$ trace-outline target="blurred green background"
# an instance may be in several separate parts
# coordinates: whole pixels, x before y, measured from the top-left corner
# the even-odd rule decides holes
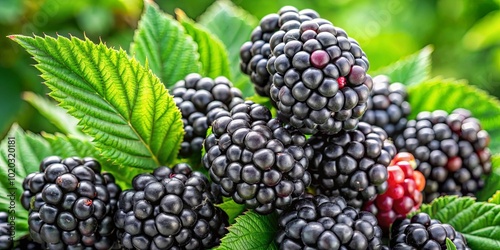
[[[350,36],[358,40],[367,54],[371,64],[371,70],[375,70],[413,53],[429,44],[434,46],[432,75],[450,78],[462,78],[500,98],[500,0],[461,1],[457,0],[392,0],[380,1],[358,0],[279,0],[275,1],[263,0],[234,0],[234,3],[260,19],[267,14],[278,11],[283,5],[293,5],[300,9],[309,8],[317,10],[322,17],[330,20],[337,26],[344,28]],[[7,38],[8,34],[41,35],[73,35],[81,38],[85,35],[95,42],[104,41],[108,46],[128,48],[142,10],[143,0],[0,0],[0,134],[3,136],[13,122],[18,122],[25,130],[55,132],[55,128],[22,99],[22,92],[31,91],[44,96],[47,92],[37,70],[32,66],[34,62],[19,46]],[[215,0],[158,0],[156,1],[165,12],[172,14],[175,8],[183,9],[189,17],[195,19],[207,9]]]

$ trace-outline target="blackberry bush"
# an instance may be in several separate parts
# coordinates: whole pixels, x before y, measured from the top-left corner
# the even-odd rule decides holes
[[[282,249],[351,249],[355,250],[368,249],[382,249],[382,231],[378,225],[375,216],[368,212],[363,211],[359,212],[354,208],[350,207],[342,197],[329,197],[322,195],[314,196],[306,195],[294,201],[291,207],[283,212],[279,219],[279,229],[276,241]]]
[[[312,155],[312,148],[307,145],[305,136],[298,131],[287,126],[283,126],[279,120],[271,118],[271,112],[265,107],[248,101],[234,107],[228,115],[222,115],[213,122],[212,134],[207,137],[205,144],[206,153],[203,158],[203,164],[210,174],[211,180],[220,185],[222,195],[233,198],[235,202],[245,205],[250,208],[254,208],[258,213],[265,214],[271,213],[277,209],[282,210],[290,205],[294,197],[301,196],[311,181],[310,174],[306,171],[309,164],[309,159]]]
[[[390,248],[396,250],[438,249],[447,249],[446,244],[446,238],[449,238],[455,245],[458,250],[471,250],[467,245],[467,241],[463,235],[455,230],[450,224],[444,224],[437,220],[430,218],[428,214],[422,213],[418,213],[409,219],[407,218],[400,218],[393,224],[391,231]]]
[[[410,105],[407,101],[407,93],[406,88],[403,84],[396,82],[392,84],[388,76],[383,75],[379,75],[373,78],[373,88],[367,103],[367,110],[360,120],[382,128],[387,132],[389,137],[394,138],[402,132],[405,127],[407,122],[407,118],[411,111]]]
[[[423,199],[422,192],[425,186],[425,177],[418,171],[414,170],[416,163],[414,157],[408,153],[401,152],[397,154],[391,162],[388,168],[388,187],[385,193],[376,197],[376,199],[365,204],[363,210],[368,211],[375,214],[382,229],[386,232],[388,232],[390,225],[398,218],[404,218],[411,212],[419,209]]]
[[[31,238],[36,242],[41,244],[45,249],[66,249],[92,247],[96,249],[110,249],[116,245],[115,228],[113,218],[116,208],[117,199],[122,189],[114,183],[114,178],[111,174],[105,173],[101,174],[101,164],[94,159],[89,157],[81,159],[77,157],[72,157],[63,159],[57,156],[51,156],[44,159],[40,165],[40,172],[30,174],[25,179],[23,184],[24,192],[21,198],[23,207],[29,210],[28,224]]]
[[[377,194],[383,194],[387,189],[388,185],[387,180],[388,176],[387,167],[396,153],[395,146],[388,140],[387,135],[383,129],[360,122],[356,130],[348,131],[342,131],[337,134],[328,136],[318,135],[314,135],[310,137],[309,142],[314,150],[314,156],[308,170],[312,177],[312,183],[319,193],[344,197],[349,205],[359,209],[365,202],[372,201],[376,198]]]
[[[335,134],[343,130],[354,130],[367,107],[367,101],[373,84],[370,76],[366,74],[369,64],[365,54],[357,42],[348,36],[344,30],[334,26],[328,21],[321,19],[315,19],[308,21],[292,23],[274,34],[270,41],[272,56],[267,63],[267,68],[272,77],[272,82],[270,93],[271,99],[277,103],[278,117],[306,134],[314,134],[319,132],[323,134]]]
[[[201,152],[202,145],[208,128],[214,120],[215,115],[223,110],[229,110],[235,105],[243,102],[241,91],[233,86],[231,82],[226,78],[222,76],[214,79],[202,76],[196,73],[188,74],[183,80],[176,83],[172,90],[175,102],[182,114],[182,118],[185,133],[181,148],[179,153],[181,157],[194,157]]]
[[[268,97],[272,80],[266,68],[268,59],[271,55],[271,48],[269,43],[273,34],[279,30],[283,26],[286,28],[291,25],[320,17],[316,11],[310,9],[306,9],[299,11],[295,7],[289,6],[285,6],[278,11],[278,14],[268,14],[261,19],[259,24],[251,33],[250,41],[245,42],[240,49],[240,67],[242,72],[250,76],[250,80],[254,85],[255,90],[257,94]]]
[[[164,166],[158,168],[151,174],[142,174],[135,176],[132,181],[133,189],[125,190],[119,198],[118,207],[114,220],[118,230],[118,235],[123,247],[127,249],[206,249],[218,245],[222,236],[227,232],[225,228],[228,224],[228,219],[226,213],[214,205],[214,200],[210,188],[210,184],[206,176],[198,172],[193,172],[189,165],[182,162],[170,168]]]
[[[412,153],[417,161],[418,165],[417,169],[426,177],[426,186],[424,190],[424,202],[430,202],[440,195],[463,195],[472,196],[484,186],[484,178],[491,172],[491,154],[488,148],[490,139],[488,133],[482,129],[478,120],[472,117],[470,111],[463,109],[456,109],[450,114],[441,110],[430,112],[420,112],[414,120],[409,121],[403,133],[396,138],[395,143],[399,150]]]

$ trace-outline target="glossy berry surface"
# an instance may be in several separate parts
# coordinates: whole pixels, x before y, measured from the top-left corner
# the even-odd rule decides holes
[[[375,200],[369,202],[364,206],[363,210],[368,211],[376,215],[380,226],[387,233],[391,225],[397,218],[405,218],[408,213],[418,210],[422,202],[422,192],[425,186],[425,180],[422,174],[418,171],[413,169],[415,162],[412,155],[404,152],[396,155],[387,168],[388,174],[388,186],[386,192],[381,195],[377,196]]]
[[[5,212],[0,212],[0,249],[11,249],[12,245],[13,245],[12,234],[12,229],[10,225],[9,224],[9,214]]]
[[[450,224],[442,224],[440,221],[430,218],[428,214],[424,213],[418,213],[409,219],[407,218],[398,218],[394,223],[391,229],[390,242],[390,249],[400,250],[433,249],[439,250],[446,249],[446,238],[449,238],[455,245],[458,250],[471,250],[468,246],[465,237],[454,229]]]

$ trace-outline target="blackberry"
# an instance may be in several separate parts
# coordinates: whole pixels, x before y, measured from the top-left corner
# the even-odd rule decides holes
[[[279,219],[279,230],[275,241],[280,245],[280,249],[382,249],[382,231],[378,225],[375,216],[368,212],[363,211],[359,212],[354,208],[350,207],[342,197],[329,197],[322,195],[312,197],[311,195],[305,195],[294,202],[291,207],[283,212]]]
[[[182,113],[182,119],[184,126],[185,133],[179,154],[182,157],[189,158],[200,154],[203,142],[208,128],[214,120],[214,116],[219,112],[223,110],[228,110],[236,104],[243,102],[241,91],[233,86],[231,82],[226,78],[222,76],[212,79],[207,77],[203,77],[195,72],[186,76],[184,79],[177,82],[172,89],[175,103]]]
[[[9,214],[5,212],[0,212],[0,249],[11,249],[13,242],[12,237],[12,233],[15,229],[15,227],[11,227],[11,225],[9,225]]]
[[[290,24],[287,29],[283,28],[272,36],[270,43],[272,56],[267,63],[268,72],[272,75],[272,84],[270,90],[270,97],[277,103],[278,118],[298,129],[305,134],[314,134],[319,132],[323,134],[335,134],[343,130],[353,130],[356,126],[367,108],[367,101],[373,84],[370,76],[365,73],[369,67],[369,63],[364,52],[356,41],[348,37],[345,31],[332,25],[329,21],[322,19],[315,19],[299,23]]]
[[[386,133],[382,129],[360,121],[356,130],[348,131],[342,131],[337,134],[328,136],[318,135],[314,135],[310,137],[309,142],[314,150],[314,157],[308,170],[311,174],[313,186],[315,186],[318,193],[345,197],[349,205],[358,209],[362,207],[363,203],[374,200],[377,195],[385,192],[388,185],[387,180],[388,176],[387,167],[391,161],[396,152],[395,146],[389,141]]]
[[[488,133],[482,129],[478,120],[472,117],[470,112],[464,109],[456,109],[450,114],[442,110],[420,112],[415,119],[408,122],[406,127],[402,134],[396,138],[395,143],[399,150],[413,154],[418,164],[417,170],[421,172],[426,178],[426,186],[424,190],[424,202],[428,203],[440,195],[461,195],[472,196],[484,186],[484,179],[491,171],[491,154],[487,146],[490,140]]]
[[[41,244],[46,249],[82,248],[92,246],[96,249],[110,249],[115,246],[115,227],[112,219],[116,209],[117,199],[121,191],[120,187],[115,184],[114,178],[111,174],[105,173],[101,174],[101,166],[95,159],[88,157],[84,158],[72,157],[64,159],[56,156],[51,156],[44,159],[40,165],[40,172],[30,174],[25,179],[23,183],[24,192],[21,198],[22,205],[29,210],[28,224],[31,238],[36,242]]]
[[[419,213],[410,218],[400,218],[395,221],[391,229],[390,248],[396,250],[436,249],[446,249],[446,238],[452,240],[458,250],[471,250],[467,245],[467,241],[463,235],[455,230],[450,224],[444,224],[437,220],[431,219],[429,215],[425,213]]]
[[[218,245],[222,236],[228,231],[224,228],[228,225],[228,218],[225,212],[213,204],[214,198],[210,191],[210,185],[207,177],[198,172],[193,172],[189,165],[184,163],[178,163],[171,169],[164,166],[155,169],[153,173],[140,174],[134,177],[132,183],[133,189],[125,190],[119,198],[118,207],[114,220],[118,230],[118,235],[123,247],[127,249],[207,249]]]
[[[32,239],[28,237],[29,235],[20,239],[17,243],[16,247],[12,249],[17,250],[36,250],[43,249],[42,245],[33,241]]]
[[[262,96],[269,97],[269,93],[271,82],[270,74],[268,72],[266,68],[267,62],[271,54],[270,42],[271,36],[283,26],[286,28],[292,24],[300,23],[307,20],[311,20],[319,17],[319,14],[313,10],[307,9],[300,11],[294,7],[290,6],[285,6],[279,10],[278,14],[269,14],[262,18],[258,26],[251,33],[250,41],[245,42],[240,49],[240,67],[242,72],[250,76],[250,79],[254,86],[256,93]],[[288,24],[284,26],[287,22]]]
[[[203,157],[203,164],[210,174],[211,180],[221,186],[221,194],[227,197],[231,196],[236,203],[244,204],[249,208],[254,208],[257,213],[265,214],[284,209],[290,205],[293,198],[302,195],[310,183],[311,177],[306,170],[309,164],[309,159],[312,155],[312,148],[306,144],[306,137],[298,131],[282,125],[279,120],[271,118],[271,113],[266,107],[248,101],[234,107],[228,115],[222,115],[213,122],[212,133],[205,141],[206,153]]]
[[[376,215],[379,224],[384,231],[388,232],[390,225],[398,218],[405,218],[409,212],[418,210],[422,202],[422,192],[425,186],[425,178],[420,172],[413,169],[416,164],[414,157],[410,154],[405,152],[402,152],[397,154],[391,162],[388,168],[388,186],[387,190],[384,194],[377,196],[375,200],[369,202],[364,206],[363,210],[368,211]]]
[[[407,122],[407,118],[411,111],[410,105],[407,101],[408,96],[407,93],[406,88],[403,84],[396,82],[392,84],[388,76],[383,75],[379,75],[373,78],[373,88],[367,103],[367,110],[360,120],[370,124],[378,126],[384,129],[387,133],[389,137],[394,138],[401,133],[405,127]]]

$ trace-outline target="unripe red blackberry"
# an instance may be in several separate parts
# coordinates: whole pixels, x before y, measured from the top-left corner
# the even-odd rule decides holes
[[[21,198],[23,206],[29,210],[28,222],[31,238],[42,245],[46,249],[56,249],[93,247],[97,249],[111,249],[116,245],[115,226],[112,219],[116,209],[117,199],[121,191],[120,187],[115,184],[113,175],[106,173],[101,174],[101,165],[94,159],[89,157],[81,159],[77,157],[62,159],[56,156],[51,156],[44,159],[40,165],[40,172],[34,173],[27,176],[23,183],[24,192]]]
[[[450,114],[441,110],[430,112],[420,112],[415,119],[408,122],[406,127],[402,134],[396,138],[395,143],[399,150],[409,152],[414,155],[417,162],[419,171],[426,177],[426,186],[424,190],[424,202],[429,202],[441,195],[463,195],[472,196],[484,186],[484,179],[491,171],[491,154],[488,147],[490,138],[487,132],[481,128],[480,122],[471,116],[470,112],[464,109],[456,109]]]
[[[309,164],[309,159],[312,155],[312,148],[306,144],[306,137],[298,131],[282,125],[279,120],[271,118],[271,113],[265,106],[248,102],[234,106],[229,115],[221,116],[214,121],[212,128],[212,134],[207,137],[205,144],[206,153],[203,158],[203,164],[210,174],[212,181],[220,185],[222,195],[233,198],[235,202],[243,204],[261,214],[267,214],[277,210],[282,210],[289,206],[294,198],[302,195],[312,179],[306,170]]]
[[[375,199],[377,195],[385,192],[388,184],[387,181],[388,176],[387,167],[396,153],[395,146],[389,141],[386,133],[382,129],[363,122],[360,122],[357,128],[351,131],[342,131],[337,134],[328,136],[320,135],[314,135],[310,137],[309,142],[314,150],[314,156],[308,170],[311,174],[312,178],[312,185],[322,194],[340,196],[344,197],[349,205],[356,208],[361,208],[364,203]]]
[[[198,172],[193,172],[189,165],[180,162],[171,169],[167,167],[159,167],[151,174],[138,174],[132,181],[133,189],[125,190],[120,196],[118,204],[118,210],[115,215],[114,221],[118,229],[118,235],[124,249],[207,249],[216,246],[227,231],[225,228],[228,224],[228,218],[226,213],[214,205],[214,198],[210,190],[210,184],[206,176]]]
[[[214,79],[202,76],[196,73],[188,74],[183,80],[177,82],[172,89],[175,103],[182,113],[182,120],[184,124],[184,137],[179,154],[182,157],[189,158],[200,154],[203,142],[208,128],[213,121],[216,114],[220,112],[229,110],[235,105],[243,102],[241,91],[233,86],[231,82],[226,78],[222,76]]]
[[[285,6],[279,10],[278,14],[268,14],[261,19],[259,24],[251,33],[250,41],[245,42],[240,49],[240,67],[242,72],[250,76],[250,79],[254,86],[256,93],[262,96],[269,96],[269,93],[271,82],[270,74],[268,73],[266,68],[267,62],[272,52],[269,43],[272,35],[282,27],[286,28],[293,24],[300,23],[307,20],[311,20],[320,16],[316,11],[309,9],[305,9],[301,11],[291,6]]]

